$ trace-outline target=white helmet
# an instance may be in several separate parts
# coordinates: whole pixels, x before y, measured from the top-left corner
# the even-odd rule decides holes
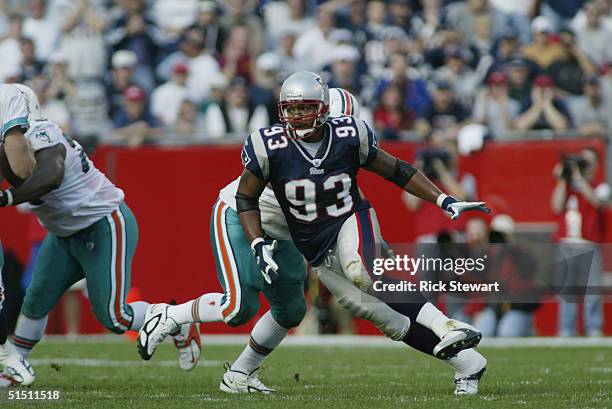
[[[342,88],[332,88],[329,90],[330,100],[330,105],[329,114],[331,117],[346,116],[350,116],[359,117],[360,111],[359,103],[353,94]]]
[[[39,102],[37,97],[33,90],[29,87],[23,84],[12,84],[18,88],[21,93],[25,96],[27,102],[29,113],[29,120],[35,120],[42,119],[42,115]]]
[[[278,106],[279,115],[279,119],[281,123],[285,128],[289,137],[296,138],[304,138],[310,135],[318,128],[323,126],[329,115],[329,90],[326,82],[317,74],[307,71],[299,71],[288,77],[282,84]],[[300,105],[310,105],[316,108],[316,112],[308,115],[292,115],[291,108]]]

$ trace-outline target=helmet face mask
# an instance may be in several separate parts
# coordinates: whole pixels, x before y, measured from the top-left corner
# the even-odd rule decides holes
[[[317,74],[307,71],[299,71],[286,79],[282,86],[278,105],[279,119],[285,129],[287,137],[293,139],[301,139],[309,137],[325,124],[325,122],[329,115],[329,91],[326,83]]]

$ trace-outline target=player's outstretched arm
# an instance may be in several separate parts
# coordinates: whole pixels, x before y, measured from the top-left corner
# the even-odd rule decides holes
[[[267,183],[258,177],[246,168],[242,173],[236,195],[236,207],[240,218],[240,222],[257,262],[265,281],[270,285],[277,276],[278,266],[272,257],[277,244],[276,239],[270,242],[265,240],[261,222],[261,216],[258,203],[261,195]]]
[[[5,136],[4,149],[11,169],[15,175],[21,179],[25,179],[31,175],[35,167],[36,163],[33,151],[30,145],[20,127],[15,127],[6,132]]]
[[[454,198],[445,194],[430,180],[421,172],[408,163],[393,156],[381,149],[378,149],[376,157],[367,164],[365,168],[394,183],[407,192],[429,202],[434,203],[452,215],[451,218],[456,219],[464,210],[478,210],[489,214],[491,210],[486,207],[484,202],[468,202],[458,201]]]
[[[64,162],[66,155],[66,148],[61,144],[38,151],[35,155],[36,165],[33,172],[20,186],[11,188],[0,192],[0,207],[15,205],[36,200],[55,189],[59,188],[64,178]]]

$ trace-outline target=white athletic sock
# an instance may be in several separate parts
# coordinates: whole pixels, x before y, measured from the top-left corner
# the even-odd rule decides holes
[[[137,301],[127,304],[132,308],[133,314],[133,320],[130,329],[136,331],[140,330],[144,324],[145,315],[146,311],[150,304],[147,302],[141,301]]]
[[[13,343],[18,351],[23,357],[27,358],[36,344],[41,340],[45,332],[48,316],[46,316],[40,319],[31,319],[20,313],[17,323],[14,336],[13,337]]]
[[[277,323],[274,319],[270,311],[263,315],[252,330],[249,343],[235,362],[232,365],[230,369],[249,374],[259,367],[263,361],[282,341],[286,337],[288,330]]]
[[[447,360],[448,364],[455,369],[456,373],[455,377],[458,378],[471,375],[476,373],[486,366],[487,360],[479,353],[473,349],[461,350],[456,356],[455,356]]]
[[[179,325],[196,322],[204,323],[209,322],[216,322],[223,321],[223,318],[221,306],[222,293],[207,293],[195,299],[180,305],[172,306],[168,307],[168,316],[172,318]]]
[[[422,325],[430,329],[441,339],[448,333],[450,329],[447,324],[450,319],[439,310],[439,309],[429,302],[426,302],[423,306],[419,312],[416,321]]]

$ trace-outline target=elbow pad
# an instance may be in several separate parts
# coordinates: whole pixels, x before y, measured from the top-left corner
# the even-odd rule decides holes
[[[401,188],[404,189],[407,184],[417,171],[418,170],[408,163],[400,159],[396,159],[396,163],[395,170],[394,174],[386,179],[387,180],[394,183]]]
[[[236,203],[236,210],[238,214],[243,212],[255,210],[256,211],[260,211],[258,203],[258,199],[255,199],[238,192],[235,197]]]

